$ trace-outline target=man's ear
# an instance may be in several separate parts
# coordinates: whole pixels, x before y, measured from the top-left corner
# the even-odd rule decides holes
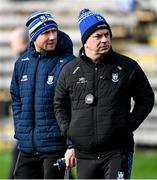
[[[87,48],[88,48],[87,44],[85,42],[84,47]]]

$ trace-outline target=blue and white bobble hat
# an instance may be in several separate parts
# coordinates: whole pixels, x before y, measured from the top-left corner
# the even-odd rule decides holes
[[[49,13],[45,11],[38,11],[34,12],[34,13],[29,16],[31,17],[29,17],[27,22],[26,25],[28,28],[30,37],[32,41],[35,41],[36,39],[41,33],[50,28],[56,28],[58,31],[58,26],[56,22],[54,20],[50,13]]]
[[[86,9],[81,10],[78,18],[78,21],[81,34],[81,39],[83,44],[86,43],[86,42],[90,35],[96,31],[96,30],[106,28],[104,29],[108,29],[110,33],[111,38],[112,37],[112,33],[111,29],[109,25],[105,19],[101,14],[95,12],[89,11],[91,10],[84,8]]]

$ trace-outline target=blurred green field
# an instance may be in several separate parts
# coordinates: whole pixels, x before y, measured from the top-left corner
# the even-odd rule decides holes
[[[157,150],[136,150],[134,156],[132,172],[132,174],[131,178],[134,179],[157,179]]]
[[[136,152],[134,155],[133,167],[132,171],[132,175],[131,179],[157,179],[157,150],[148,150],[142,151],[144,150],[136,150]],[[8,150],[7,152],[0,152],[0,179],[7,179],[8,177],[8,173],[10,168],[11,160],[11,154]]]
[[[9,151],[4,151],[6,152],[3,151],[1,152],[0,153],[0,179],[7,179],[8,178],[9,168],[10,170],[11,158],[11,152]]]

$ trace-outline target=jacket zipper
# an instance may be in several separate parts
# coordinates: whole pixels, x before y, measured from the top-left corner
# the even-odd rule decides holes
[[[99,81],[98,78],[98,64],[95,64],[94,80],[94,94],[95,98],[99,96],[97,96],[98,94],[98,90],[97,92],[99,82],[97,81]],[[95,131],[95,139],[94,137],[95,141],[95,143],[96,147],[95,145],[96,149],[98,146],[98,142],[97,127],[97,104],[94,109],[94,123],[95,129],[94,127]],[[97,159],[99,159],[99,156],[97,151]]]
[[[35,122],[36,124],[35,119],[36,119],[35,110],[35,100],[36,86],[36,81],[38,69],[39,62],[41,55],[39,54],[37,58],[37,62],[35,71],[34,86],[34,95],[33,93],[34,97],[34,111],[33,126],[33,130],[32,137],[33,135],[32,140],[33,142],[32,143],[34,151],[35,154],[39,154],[38,153],[36,149],[35,140]]]

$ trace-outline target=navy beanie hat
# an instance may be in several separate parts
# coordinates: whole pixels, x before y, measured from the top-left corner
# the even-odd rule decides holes
[[[29,16],[31,17],[29,17],[27,22],[26,25],[28,28],[30,37],[32,41],[35,41],[36,39],[41,33],[50,28],[56,28],[58,31],[58,26],[56,22],[54,20],[50,13],[43,11],[38,11],[34,12],[34,13]]]
[[[110,37],[112,37],[112,33],[111,29],[109,25],[105,19],[101,14],[94,12],[93,12],[88,9],[83,9],[82,11],[81,9],[79,16],[78,21],[81,34],[81,39],[83,44],[87,41],[88,37],[97,30],[100,29],[104,28],[109,30],[110,34]]]

